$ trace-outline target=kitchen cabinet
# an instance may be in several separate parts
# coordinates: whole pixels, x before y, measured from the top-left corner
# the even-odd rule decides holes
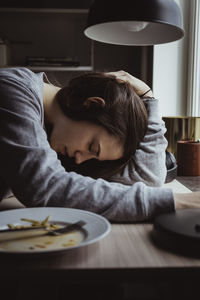
[[[27,66],[33,70],[38,71],[89,71],[93,70],[93,42],[84,36],[83,32],[86,22],[88,10],[86,9],[50,9],[46,8],[42,9],[32,8],[33,9],[21,8],[0,8],[0,36],[8,41],[10,48],[12,66]],[[46,65],[41,61],[41,65],[36,63],[39,59],[43,59],[48,58],[54,59],[54,63],[49,63]],[[64,57],[68,64],[66,67],[66,63],[55,63],[59,59],[63,59]],[[35,64],[31,65],[28,62],[30,58],[36,59]]]
[[[107,72],[106,71],[124,70],[145,81],[151,86],[152,74],[152,68],[153,48],[149,47],[112,45],[92,41],[85,36],[83,31],[86,25],[89,3],[85,6],[78,4],[74,7],[68,4],[67,8],[54,8],[50,4],[39,8],[22,8],[0,7],[0,38],[8,40],[11,56],[9,66],[26,66],[35,72],[45,71],[50,81],[58,81],[61,85],[66,84],[69,79],[84,72],[97,71]],[[59,65],[27,65],[28,59],[35,58],[67,58],[72,61],[75,61],[76,65],[67,66]]]

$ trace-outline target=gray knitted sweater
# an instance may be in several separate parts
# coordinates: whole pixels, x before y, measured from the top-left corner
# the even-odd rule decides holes
[[[148,131],[135,155],[134,181],[130,181],[126,168],[123,175],[118,175],[110,182],[100,179],[95,180],[89,177],[85,177],[73,172],[66,172],[57,157],[56,153],[49,145],[44,127],[43,88],[43,73],[36,74],[25,68],[9,68],[0,70],[0,186],[1,198],[5,198],[9,189],[15,195],[18,200],[28,207],[40,206],[67,207],[88,210],[100,214],[112,221],[129,221],[133,222],[150,220],[158,214],[175,210],[172,190],[161,187],[164,182],[166,174],[165,159],[165,151],[167,144],[164,134],[166,130],[163,122],[158,112],[158,101],[151,99],[146,100],[146,105],[149,117]],[[118,183],[120,176],[126,178],[128,185]]]

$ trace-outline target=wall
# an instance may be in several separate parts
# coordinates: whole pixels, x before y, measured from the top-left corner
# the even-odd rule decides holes
[[[160,99],[160,109],[162,116],[175,116],[186,115],[187,111],[187,92],[188,86],[187,82],[188,64],[188,54],[189,28],[190,6],[190,1],[186,0],[175,0],[180,7],[182,11],[183,17],[183,24],[185,32],[184,38],[178,41],[166,44],[154,46],[153,69],[153,89],[155,97]]]

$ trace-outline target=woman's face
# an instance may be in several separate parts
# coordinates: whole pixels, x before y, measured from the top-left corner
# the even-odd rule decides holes
[[[63,118],[59,118],[54,125],[50,138],[50,145],[55,151],[73,158],[74,158],[77,165],[87,160],[94,158],[100,160],[115,160],[123,157],[123,147],[120,142],[117,138],[109,134],[102,126],[91,123],[87,121],[78,121],[67,118],[64,116]]]

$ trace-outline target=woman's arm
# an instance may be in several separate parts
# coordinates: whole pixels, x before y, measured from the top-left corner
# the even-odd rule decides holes
[[[108,73],[114,75],[117,79],[129,82],[133,87],[136,92],[139,96],[145,94],[141,101],[143,100],[148,113],[148,126],[146,134],[143,140],[140,144],[134,156],[134,166],[131,179],[129,175],[128,167],[127,165],[122,174],[117,174],[113,176],[111,180],[117,182],[122,182],[130,185],[136,182],[143,182],[150,186],[161,186],[164,184],[167,172],[166,167],[166,155],[165,151],[167,147],[167,141],[164,135],[166,131],[165,125],[160,115],[159,111],[158,100],[154,99],[153,94],[149,87],[145,83],[129,74],[123,71],[115,72]]]
[[[7,131],[9,135],[3,135],[0,141],[1,154],[0,157],[0,163],[1,167],[0,174],[11,188],[14,194],[21,203],[28,207],[45,206],[50,206],[74,208],[88,210],[104,216],[111,221],[123,222],[126,221],[132,222],[152,220],[157,215],[161,213],[166,213],[174,210],[174,203],[172,191],[168,189],[148,187],[142,182],[138,182],[130,186],[123,185],[118,183],[110,182],[100,179],[95,180],[89,177],[85,177],[72,172],[66,172],[57,158],[57,154],[49,146],[45,137],[45,134],[37,121],[33,122],[28,118],[23,119],[21,116],[14,116],[10,111],[0,111],[0,123],[3,132]],[[27,134],[26,143],[24,143],[23,133]],[[7,119],[11,120],[10,124],[5,125]]]

